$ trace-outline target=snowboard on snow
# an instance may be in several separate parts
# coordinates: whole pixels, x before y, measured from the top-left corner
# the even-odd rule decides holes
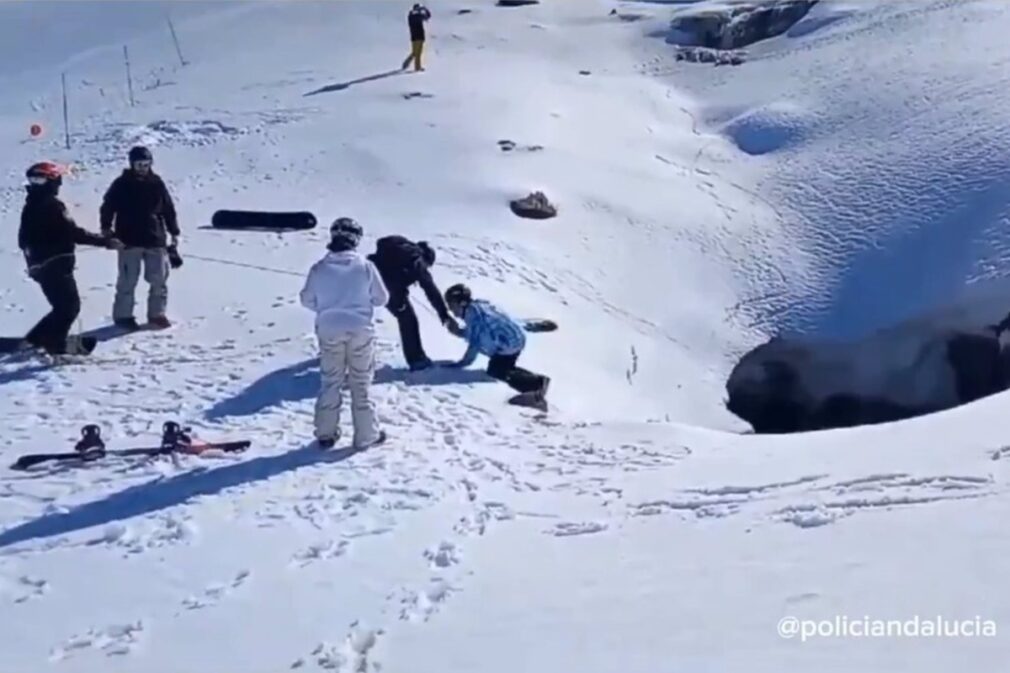
[[[521,324],[526,331],[531,333],[552,332],[558,329],[557,323],[550,319],[538,318],[520,319]]]
[[[218,210],[212,217],[212,227],[219,229],[256,230],[278,231],[291,230],[306,230],[313,229],[317,223],[316,215],[306,211],[277,212],[265,211],[237,210]]]
[[[180,427],[178,423],[171,421],[164,423],[162,441],[159,446],[131,448],[114,450],[107,449],[98,425],[89,425],[82,427],[82,436],[72,452],[31,454],[20,456],[10,468],[14,470],[25,470],[37,464],[48,462],[72,462],[80,464],[96,461],[109,456],[145,456],[149,457],[174,454],[199,455],[207,451],[241,452],[251,447],[251,441],[245,440],[206,443],[192,440],[187,429]]]
[[[71,335],[67,341],[65,355],[89,355],[97,348],[98,338],[88,335]],[[36,347],[25,341],[23,337],[0,337],[0,354],[11,354],[35,351]]]

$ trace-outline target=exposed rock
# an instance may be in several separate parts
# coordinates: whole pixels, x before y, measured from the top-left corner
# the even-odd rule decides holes
[[[726,50],[740,48],[784,33],[803,18],[819,0],[755,0],[754,1],[714,8],[689,9],[675,17],[671,23],[672,41],[687,45]]]
[[[459,15],[464,15],[472,13],[474,11],[471,9],[461,9],[457,11],[458,16]]]
[[[537,191],[524,198],[511,201],[510,206],[513,213],[520,217],[531,219],[548,219],[557,216],[557,208],[552,204],[542,192]]]
[[[580,75],[587,76],[591,75],[591,71],[587,70],[580,70],[579,73]]]
[[[433,98],[433,95],[421,92],[410,92],[402,94],[403,98],[408,100],[418,98]]]
[[[511,140],[499,140],[498,145],[503,152],[510,152],[518,149],[522,151],[533,152],[541,151],[545,148],[540,145],[530,145],[520,146]]]
[[[497,5],[504,7],[514,7],[539,4],[539,0],[498,0]]]
[[[726,65],[740,65],[744,63],[746,59],[746,53],[738,50],[728,51],[714,49],[703,47],[679,47],[675,56],[677,61],[684,61],[698,63],[711,63],[717,66]]]

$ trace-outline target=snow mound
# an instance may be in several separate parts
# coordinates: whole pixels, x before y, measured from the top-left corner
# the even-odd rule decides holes
[[[791,102],[776,102],[748,111],[727,124],[724,131],[740,150],[751,155],[762,155],[784,149],[802,142],[808,131],[811,116],[801,107]]]
[[[120,145],[145,145],[150,147],[166,145],[177,145],[193,147],[207,146],[224,138],[242,135],[249,133],[249,129],[236,127],[214,120],[181,121],[162,120],[139,126],[128,126],[114,130],[110,133],[95,138],[92,142],[103,143],[116,143]]]

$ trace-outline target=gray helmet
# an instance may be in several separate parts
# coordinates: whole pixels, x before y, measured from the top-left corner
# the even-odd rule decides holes
[[[363,236],[363,229],[357,221],[349,217],[340,217],[333,222],[330,228],[330,235],[331,239],[328,247],[331,251],[338,252],[352,250],[357,248]]]

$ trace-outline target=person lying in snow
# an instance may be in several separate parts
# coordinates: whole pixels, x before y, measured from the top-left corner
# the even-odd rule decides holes
[[[546,395],[550,382],[548,377],[517,367],[516,363],[527,343],[523,327],[491,303],[473,298],[470,289],[461,283],[448,288],[444,296],[450,311],[465,322],[465,326],[461,328],[453,323],[446,324],[449,331],[456,336],[467,340],[468,348],[461,360],[444,366],[455,368],[465,368],[472,364],[480,352],[489,358],[487,372],[490,376],[507,384],[520,394],[508,400],[513,404],[534,407],[546,412]]]

